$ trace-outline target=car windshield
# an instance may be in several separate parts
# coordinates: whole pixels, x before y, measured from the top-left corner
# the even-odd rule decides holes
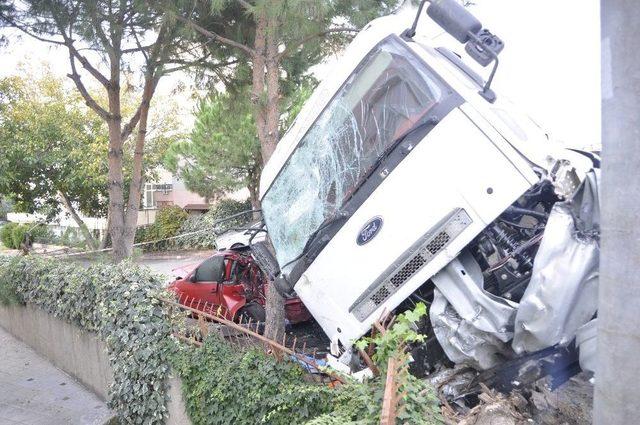
[[[283,265],[300,255],[308,239],[321,224],[332,217],[355,192],[379,160],[397,140],[428,117],[429,111],[441,101],[444,89],[426,65],[398,37],[389,37],[377,45],[362,61],[309,129],[287,161],[263,198],[262,203],[264,215],[279,263]]]

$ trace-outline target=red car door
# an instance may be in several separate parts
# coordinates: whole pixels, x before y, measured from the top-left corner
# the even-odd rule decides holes
[[[221,304],[227,308],[231,318],[235,316],[240,308],[247,302],[247,289],[246,272],[248,269],[247,260],[237,255],[225,255],[225,277],[222,285],[220,286]]]

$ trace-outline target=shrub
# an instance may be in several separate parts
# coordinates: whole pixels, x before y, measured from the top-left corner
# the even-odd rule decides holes
[[[302,424],[317,416],[331,411],[334,391],[325,386],[304,382],[302,369],[291,362],[278,362],[273,356],[268,356],[258,349],[243,352],[235,350],[213,333],[205,342],[201,349],[183,348],[172,358],[172,364],[182,379],[187,410],[194,425],[223,425],[227,424],[252,425],[261,423],[272,424]]]
[[[13,240],[12,235],[13,229],[19,225],[17,223],[9,222],[0,228],[0,242],[7,248],[13,248]]]
[[[136,231],[135,239],[136,243],[145,242],[149,242],[161,240],[160,242],[143,246],[144,250],[154,250],[165,249],[173,246],[172,241],[165,241],[163,240],[178,235],[183,224],[189,217],[188,213],[178,206],[167,206],[158,211],[155,222],[152,225],[138,228]]]
[[[22,244],[25,240],[30,227],[29,225],[19,225],[13,228],[11,235],[12,239],[12,249],[20,249]]]
[[[244,201],[238,201],[231,199],[222,199],[207,213],[212,219],[219,220],[251,209],[251,204],[248,200]],[[224,227],[230,227],[242,225],[248,222],[251,218],[250,213],[221,224]]]
[[[248,223],[251,219],[251,214],[247,214],[221,223],[216,223],[220,220],[235,214],[252,209],[249,201],[237,201],[229,199],[222,199],[209,211],[204,215],[190,216],[184,223],[177,234],[191,234],[175,240],[174,245],[176,248],[187,249],[211,249],[215,247],[215,243],[216,237],[227,229],[244,225]],[[193,234],[195,231],[200,233]]]
[[[416,310],[398,316],[396,324],[382,336],[363,339],[358,345],[373,344],[376,349],[374,360],[383,374],[364,383],[356,382],[345,377],[346,383],[334,389],[304,381],[302,368],[291,362],[280,362],[256,349],[245,351],[235,350],[215,334],[211,334],[201,348],[179,348],[171,358],[171,363],[182,379],[187,410],[194,425],[241,424],[271,424],[342,425],[346,424],[371,425],[380,423],[380,416],[385,385],[388,356],[395,355],[404,366],[396,376],[402,404],[399,408],[398,423],[422,425],[442,423],[438,400],[434,390],[428,383],[412,376],[408,371],[409,356],[404,351],[405,344],[425,338],[414,331],[413,326],[426,312],[425,305],[419,304]]]
[[[61,245],[69,247],[74,247],[81,248],[86,247],[87,244],[79,229],[72,227],[67,227],[63,233],[60,237],[57,242]]]
[[[0,256],[0,299],[4,302],[29,302],[58,317],[76,324],[85,330],[96,332],[106,344],[115,379],[110,388],[109,406],[115,410],[123,423],[142,424],[163,423],[166,418],[166,377],[168,370],[168,347],[169,325],[161,305],[153,296],[163,285],[162,279],[152,274],[145,268],[126,262],[117,265],[99,264],[86,268],[74,263],[32,256],[11,258]]]
[[[4,246],[15,249],[19,249],[21,244],[25,239],[27,232],[30,233],[32,242],[45,243],[49,243],[55,239],[52,233],[46,225],[42,224],[35,226],[31,224],[25,225],[19,225],[16,223],[8,223],[0,229],[0,240]]]
[[[177,235],[182,225],[189,215],[181,208],[177,206],[169,206],[161,209],[157,214],[155,223],[151,226],[154,230],[152,236],[158,239],[163,239],[175,236]]]
[[[48,244],[54,242],[56,238],[55,237],[47,225],[41,224],[34,227],[31,227],[30,232],[32,237],[32,241],[37,243]]]

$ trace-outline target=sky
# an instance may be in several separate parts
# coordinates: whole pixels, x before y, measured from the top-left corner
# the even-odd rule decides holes
[[[600,145],[600,31],[599,0],[475,0],[470,10],[489,30],[503,40],[505,47],[500,56],[500,64],[492,87],[497,94],[508,98],[563,144],[574,147],[596,147]],[[424,15],[417,29],[434,38],[434,46],[444,45],[465,56],[464,48]],[[330,75],[332,61],[336,61],[337,57],[330,57],[323,66],[318,66],[316,72],[321,79]],[[402,11],[410,27],[414,11]],[[480,71],[486,78],[491,67]],[[469,60],[469,64],[474,66],[473,61]]]
[[[470,9],[485,26],[504,41],[505,47],[500,56],[500,64],[493,87],[500,96],[505,96],[516,104],[556,138],[568,146],[593,147],[600,145],[600,31],[599,0],[475,0]],[[53,72],[63,77],[68,73],[68,58],[65,51],[25,37],[16,40],[15,33],[4,31],[11,38],[9,45],[0,49],[0,77],[18,72],[18,63],[26,63],[27,72],[36,72],[41,63],[48,63]],[[158,89],[159,94],[171,95],[184,106],[182,116],[188,127],[192,121],[193,100],[190,92],[176,94],[175,89],[181,81],[185,83],[185,75],[163,79]],[[454,47],[456,51],[463,52],[463,48],[454,42],[424,15],[418,28],[435,36],[434,44]],[[327,78],[331,63],[338,59],[332,56],[327,58],[324,66],[314,67],[317,78]],[[406,11],[407,27],[411,22],[411,12]]]

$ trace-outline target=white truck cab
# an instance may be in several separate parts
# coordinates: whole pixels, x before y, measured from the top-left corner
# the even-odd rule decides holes
[[[461,303],[476,309],[476,320],[485,312],[490,325],[479,327],[504,344],[512,340],[520,296],[507,293],[508,289],[489,289],[498,271],[525,289],[532,275],[533,259],[553,203],[570,199],[594,165],[587,155],[560,147],[549,140],[545,132],[514,107],[485,87],[485,82],[450,51],[433,46],[429,40],[403,31],[391,18],[379,18],[365,27],[345,50],[341,61],[312,95],[263,170],[260,188],[264,218],[280,269],[280,286],[298,295],[332,341],[332,347],[348,350],[381,316],[392,311],[407,300],[427,298],[430,303],[443,294],[463,321],[467,315]],[[455,259],[463,279],[472,275],[476,283],[448,281],[443,277]],[[452,286],[467,292],[469,284],[479,287],[481,294],[453,300]],[[494,362],[468,353],[464,357],[484,367]],[[487,305],[473,300],[473,296],[487,298]],[[456,347],[444,347],[450,358]]]

